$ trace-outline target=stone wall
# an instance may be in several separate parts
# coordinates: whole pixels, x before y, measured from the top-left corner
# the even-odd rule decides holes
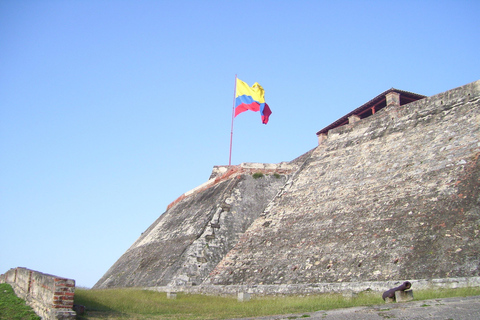
[[[471,84],[399,107],[388,107],[366,119],[331,130],[326,140],[314,150],[301,168],[273,201],[271,205],[251,226],[210,275],[207,283],[219,285],[266,285],[351,282],[462,277],[480,276],[480,80]]]
[[[274,285],[244,285],[240,284],[226,285],[212,285],[165,287],[148,287],[143,289],[161,292],[180,292],[192,294],[199,294],[229,296],[236,295],[241,292],[245,292],[260,296],[285,295],[303,295],[329,293],[341,293],[345,294],[352,293],[358,293],[366,291],[376,292],[380,294],[391,288],[397,287],[406,280],[411,281],[413,290],[436,290],[450,288],[480,287],[480,277],[464,277],[460,278],[422,279],[409,280],[409,279],[386,281],[343,282],[331,283],[282,284]]]
[[[418,279],[465,279],[469,283],[480,276],[480,80],[455,89],[405,105],[386,107],[367,118],[330,130],[318,147],[281,166],[257,164],[227,167],[215,167],[209,182],[185,194],[173,203],[96,284],[94,288],[135,286],[150,287],[191,288],[190,291],[229,291],[247,287],[266,292],[273,290],[296,293],[341,288],[350,288],[359,284],[381,283],[386,284],[405,280],[424,281]],[[261,179],[253,179],[252,172],[275,173],[280,167],[289,169],[278,180],[273,173]]]
[[[182,285],[197,285],[203,282],[210,272],[237,242],[243,233],[260,214],[286,181],[287,175],[271,174],[255,179],[251,173],[233,174],[227,179],[223,178],[212,186],[198,190],[177,201],[151,225],[94,286],[94,288]]]
[[[75,281],[73,280],[42,273],[24,268],[19,267],[14,269],[11,269],[4,274],[0,276],[0,282],[10,284],[17,296],[25,300],[41,318],[47,320],[62,319],[75,319],[76,315],[73,309]]]

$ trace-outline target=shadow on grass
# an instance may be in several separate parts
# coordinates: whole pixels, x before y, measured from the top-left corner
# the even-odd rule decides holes
[[[78,320],[111,319],[119,319],[128,317],[127,313],[120,312],[111,307],[104,303],[100,302],[97,296],[92,294],[88,290],[82,289],[77,289],[75,292],[74,304],[84,306],[86,311],[81,315],[77,314],[76,319]]]

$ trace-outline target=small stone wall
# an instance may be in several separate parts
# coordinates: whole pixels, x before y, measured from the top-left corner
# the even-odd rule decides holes
[[[334,283],[289,284],[271,285],[211,285],[189,286],[182,286],[172,287],[168,286],[160,287],[149,287],[143,289],[161,292],[182,292],[192,294],[223,295],[226,296],[235,295],[241,292],[246,292],[260,296],[279,295],[301,295],[331,293],[358,293],[364,291],[371,291],[381,293],[406,281],[411,282],[414,290],[472,287],[480,287],[480,277],[461,277],[457,278],[433,279],[385,281],[346,282]]]
[[[76,313],[72,310],[73,306],[74,298],[75,280],[63,278],[52,275],[46,274],[20,267],[8,270],[5,274],[0,275],[0,283],[6,283],[11,285],[17,296],[25,300],[29,306],[33,308],[35,312],[45,320],[68,319],[75,319]]]

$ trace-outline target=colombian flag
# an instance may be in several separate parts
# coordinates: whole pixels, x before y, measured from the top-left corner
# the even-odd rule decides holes
[[[237,78],[236,84],[235,107],[235,117],[239,114],[245,111],[250,110],[256,112],[261,111],[262,124],[268,124],[269,117],[272,113],[269,107],[265,102],[264,95],[264,90],[261,85],[255,82],[253,86],[249,88],[248,84]]]

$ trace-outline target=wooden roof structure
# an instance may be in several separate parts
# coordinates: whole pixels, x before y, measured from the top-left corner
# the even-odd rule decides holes
[[[425,98],[426,96],[406,91],[405,91],[392,88],[380,94],[371,100],[347,114],[326,127],[316,133],[318,137],[321,134],[327,134],[329,130],[333,129],[337,127],[342,126],[349,123],[349,117],[355,115],[363,119],[386,107],[386,95],[393,92],[400,94],[400,105],[408,104],[409,103]]]

